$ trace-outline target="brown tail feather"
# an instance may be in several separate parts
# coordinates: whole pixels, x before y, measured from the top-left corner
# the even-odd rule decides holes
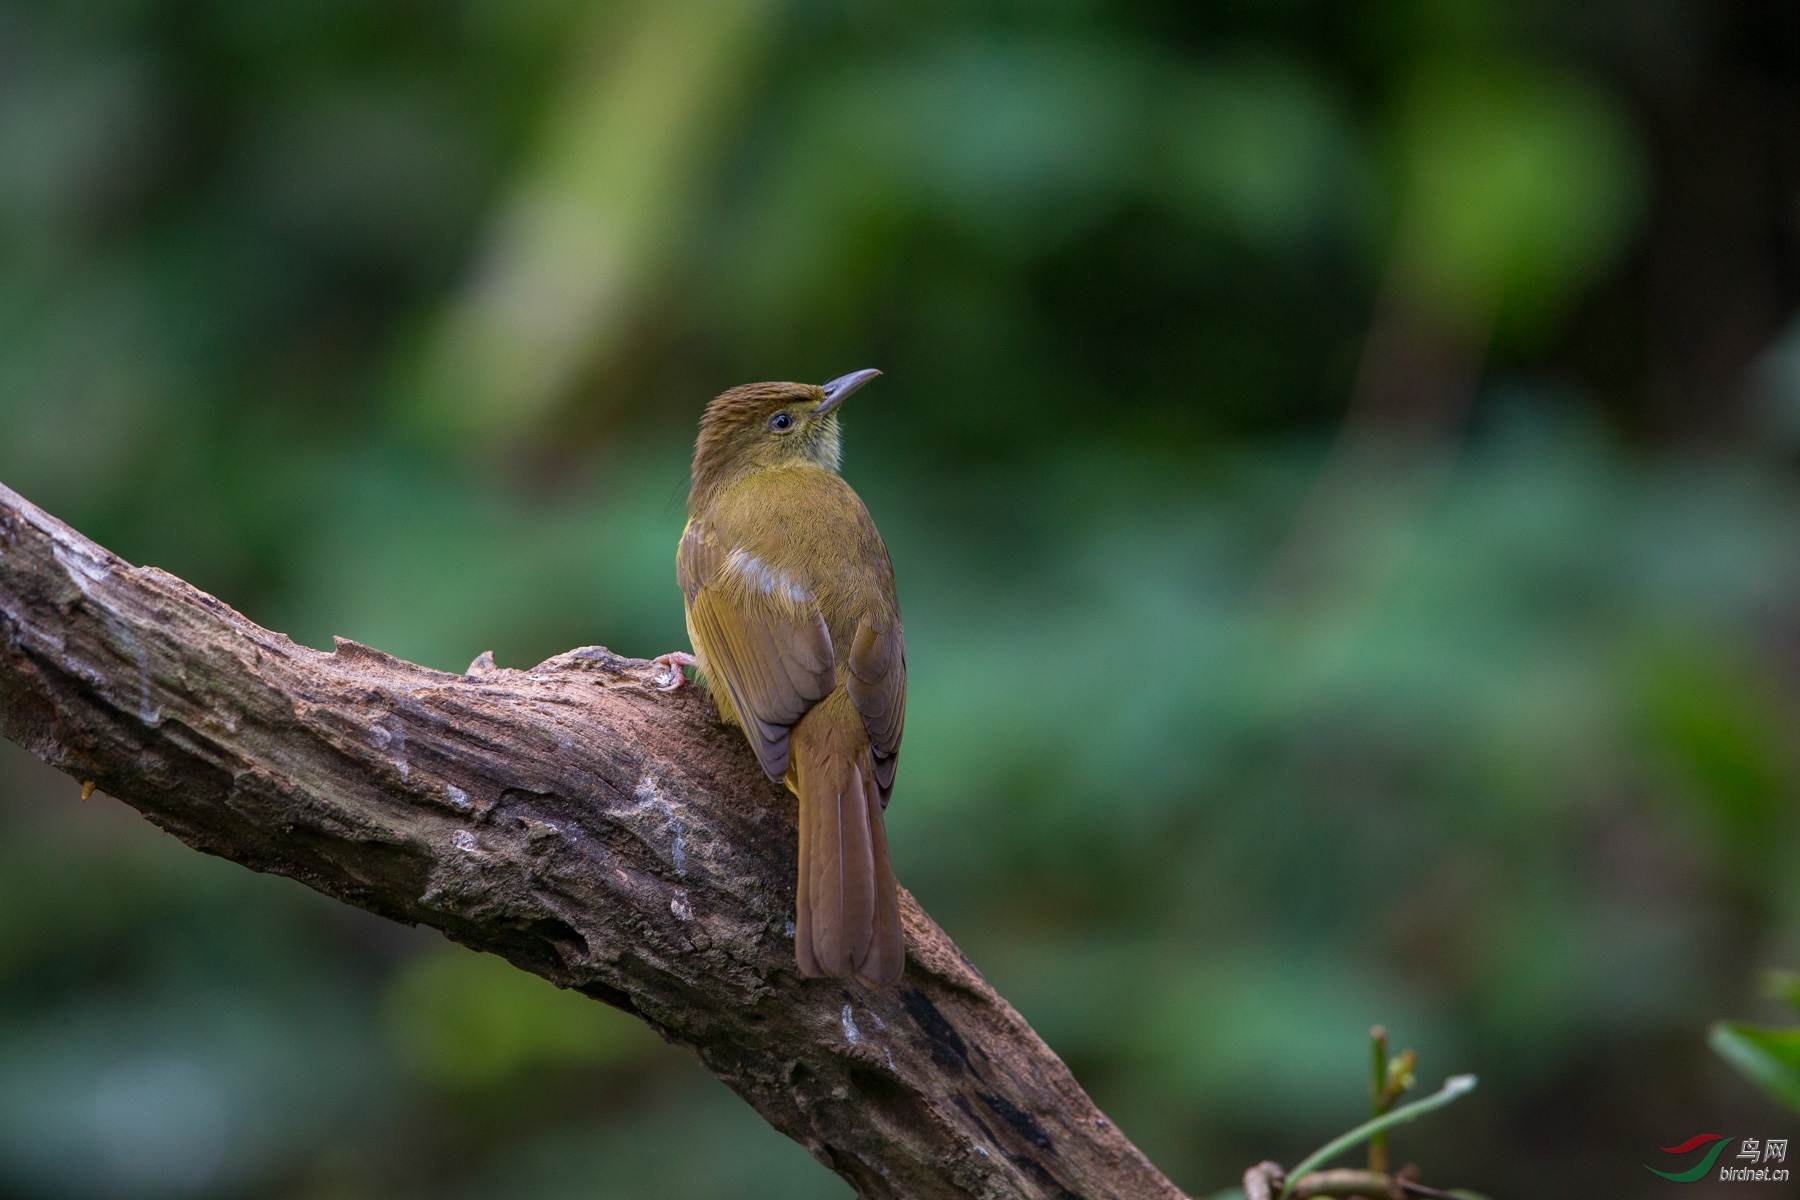
[[[905,962],[896,887],[889,860],[880,799],[867,736],[859,716],[840,690],[813,708],[791,732],[792,757],[787,781],[800,800],[800,855],[796,910],[796,960],[803,974],[816,977],[856,978],[870,988],[881,989],[897,981]]]

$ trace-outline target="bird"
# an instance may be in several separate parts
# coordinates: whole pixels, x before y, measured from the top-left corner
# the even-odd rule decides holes
[[[841,447],[838,410],[847,398],[881,373],[867,368],[818,385],[787,382],[754,383],[733,388],[712,399],[702,418],[695,447],[686,524],[676,554],[692,653],[660,656],[669,689],[683,685],[682,666],[694,666],[726,723],[740,727],[764,772],[798,796],[799,860],[794,927],[796,963],[803,976],[855,981],[877,991],[898,981],[905,959],[897,892],[884,827],[904,726],[907,672],[904,640],[890,555],[861,498],[839,474]]]

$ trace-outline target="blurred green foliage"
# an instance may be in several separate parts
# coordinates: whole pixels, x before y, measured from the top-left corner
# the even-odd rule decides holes
[[[415,1067],[442,1084],[475,1088],[491,1085],[539,1065],[617,1064],[643,1057],[656,1040],[643,1025],[623,1014],[518,970],[493,955],[467,953],[448,947],[410,960],[388,987],[389,1015],[403,1053]]]
[[[1800,1113],[1800,1027],[1776,1028],[1735,1021],[1720,1021],[1711,1026],[1709,1041],[1715,1051],[1742,1074],[1790,1109]],[[1770,982],[1770,994],[1784,1001],[1794,1013],[1800,1014],[1800,976],[1789,973],[1775,973]]]
[[[1482,1092],[1394,1150],[1496,1195],[1630,1196],[1650,1132],[1720,1121],[1763,1101],[1695,1053],[1706,1019],[1751,993],[1754,966],[1800,947],[1794,654],[1800,334],[1743,333],[1745,385],[1703,399],[1750,409],[1734,435],[1693,443],[1657,430],[1670,402],[1643,319],[1715,245],[1664,230],[1691,79],[1763,78],[1781,41],[1687,3],[1568,8],[1461,0],[896,4],[859,0],[263,0],[24,0],[0,5],[0,479],[135,561],[171,569],[308,645],[342,635],[448,670],[489,649],[514,666],[592,641],[644,656],[685,644],[672,561],[693,424],[706,397],[738,381],[886,371],[847,413],[847,472],[888,536],[901,586],[913,683],[905,768],[888,822],[899,874],[1147,1152],[1190,1192],[1213,1191],[1263,1157],[1292,1161],[1360,1109],[1368,1025],[1484,1077]],[[4,747],[0,750],[0,1196],[841,1197],[846,1189],[690,1063],[608,1010],[485,960],[193,853]],[[1390,304],[1493,347],[1445,468],[1335,534],[1351,583],[1295,599],[1272,581],[1351,401],[1365,333]],[[1748,285],[1700,299],[1733,313],[1763,296]]]
[[[1642,183],[1636,142],[1626,121],[1604,94],[1582,80],[1539,68],[1432,64],[1408,84],[1399,119],[1399,250],[1405,269],[1436,302],[1463,311],[1465,321],[1482,322],[1499,317],[1503,328],[1541,336],[1596,270],[1608,266],[1634,229]]]

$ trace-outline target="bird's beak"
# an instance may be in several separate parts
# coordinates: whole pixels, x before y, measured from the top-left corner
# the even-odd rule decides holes
[[[815,415],[824,415],[833,411],[850,395],[882,373],[876,369],[864,369],[837,378],[823,385],[824,399]]]

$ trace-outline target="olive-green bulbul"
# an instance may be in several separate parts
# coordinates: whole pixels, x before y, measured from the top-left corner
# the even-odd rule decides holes
[[[795,926],[798,968],[808,976],[857,979],[873,989],[894,984],[905,965],[897,897],[883,825],[904,725],[907,666],[890,556],[864,504],[837,472],[841,455],[837,407],[879,372],[865,369],[824,384],[762,383],[736,387],[712,400],[701,422],[693,466],[688,522],[677,550],[678,572],[694,656],[664,655],[678,687],[681,663],[697,664],[725,721],[741,726],[767,775],[784,781],[799,798],[800,840]]]

